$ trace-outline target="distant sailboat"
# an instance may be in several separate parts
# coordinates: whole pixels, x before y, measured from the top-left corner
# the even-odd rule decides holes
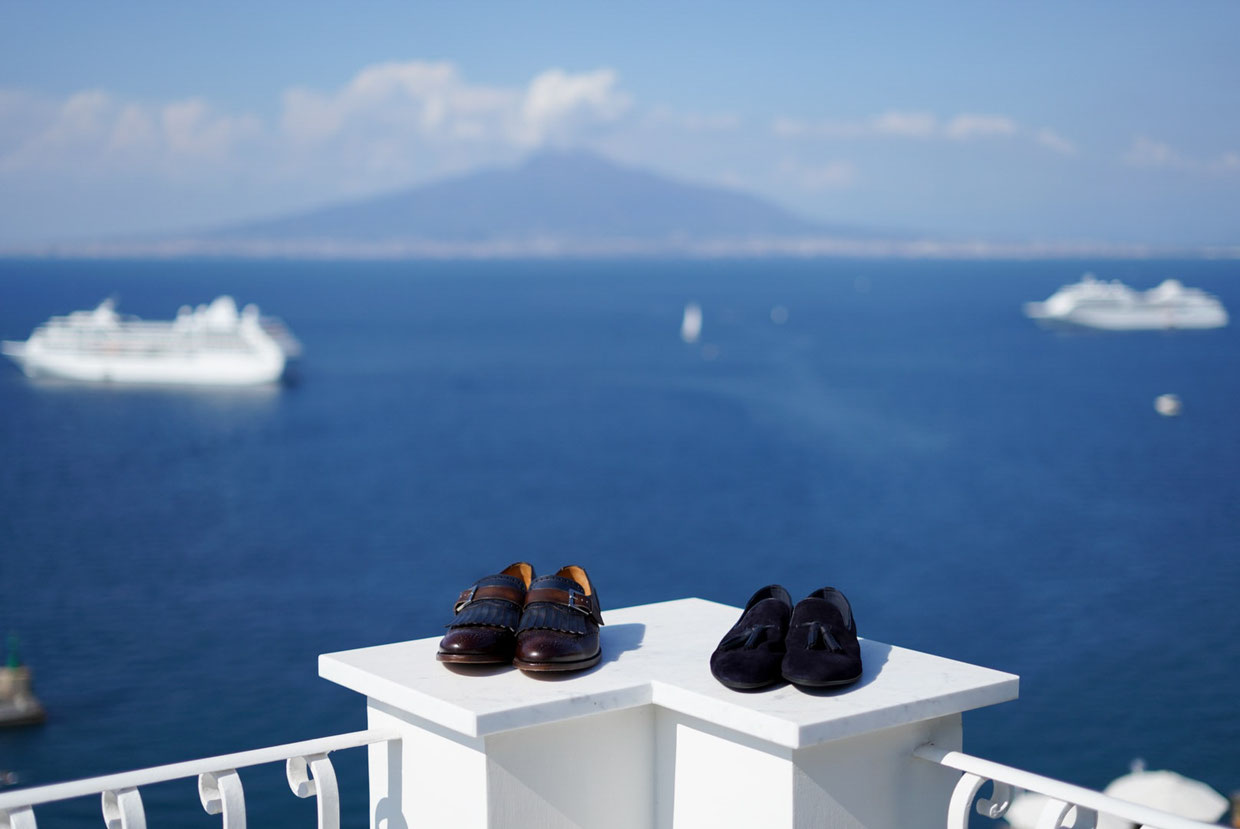
[[[1182,407],[1182,403],[1179,397],[1174,394],[1162,394],[1155,399],[1154,406],[1155,410],[1160,414],[1167,417],[1172,417],[1177,416],[1181,413]]]
[[[687,343],[695,343],[699,340],[702,326],[702,314],[701,307],[695,302],[686,303],[682,320],[681,335],[682,340]]]

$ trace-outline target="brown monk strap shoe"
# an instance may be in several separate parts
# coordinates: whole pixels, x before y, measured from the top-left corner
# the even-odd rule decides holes
[[[511,663],[515,649],[517,628],[534,573],[532,566],[524,562],[516,562],[498,574],[483,577],[460,594],[454,608],[454,617],[448,625],[448,632],[440,642],[437,658],[441,662],[482,664]]]
[[[527,593],[517,632],[515,655],[512,661],[515,666],[526,672],[575,671],[592,667],[600,661],[601,653],[598,628],[603,622],[597,591],[593,587],[584,569],[578,566],[565,566],[554,575],[541,577],[532,582]]]

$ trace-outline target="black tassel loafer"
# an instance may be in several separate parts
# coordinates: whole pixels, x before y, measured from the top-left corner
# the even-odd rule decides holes
[[[516,644],[516,633],[529,588],[534,577],[533,567],[525,562],[516,562],[498,574],[483,577],[460,594],[454,608],[454,617],[448,625],[448,632],[440,642],[437,659],[449,663],[489,664],[508,663],[512,661]]]
[[[781,664],[785,654],[785,640],[792,611],[792,603],[788,591],[780,585],[770,585],[757,591],[748,602],[740,618],[724,637],[710,657],[710,669],[715,678],[725,686],[739,690],[755,690],[778,682],[781,678]]]
[[[786,651],[782,663],[782,676],[795,685],[813,688],[843,686],[856,682],[862,676],[862,662],[855,621],[850,604],[844,594],[832,587],[826,587],[815,591],[795,605],[786,640]]]
[[[537,578],[531,585],[527,594],[517,633],[513,665],[525,672],[558,672],[583,670],[593,666],[601,660],[599,628],[603,623],[598,594],[583,568],[576,566],[565,566],[554,575]]]

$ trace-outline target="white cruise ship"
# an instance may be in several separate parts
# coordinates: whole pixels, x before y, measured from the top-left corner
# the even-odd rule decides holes
[[[39,326],[25,342],[2,342],[2,352],[14,360],[27,375],[77,381],[135,384],[208,385],[234,386],[267,384],[280,380],[289,361],[300,354],[300,344],[279,319],[260,316],[257,307],[249,305],[239,313],[232,297],[222,296],[195,309],[182,307],[174,321],[147,321],[117,314],[113,300],[106,300],[92,311],[77,311],[65,316],[58,316]]]
[[[1185,287],[1178,280],[1170,279],[1147,291],[1137,291],[1118,281],[1104,282],[1087,273],[1080,282],[1062,287],[1044,302],[1028,302],[1024,307],[1026,316],[1042,322],[1073,325],[1108,330],[1210,329],[1228,325],[1228,313],[1218,298],[1199,289]]]

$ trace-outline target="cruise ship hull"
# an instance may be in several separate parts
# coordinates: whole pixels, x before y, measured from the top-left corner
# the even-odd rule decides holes
[[[25,342],[3,342],[0,351],[15,361],[28,376],[92,383],[216,386],[251,386],[275,383],[283,376],[288,360],[300,354],[300,345],[279,319],[262,317],[252,304],[239,313],[231,296],[221,296],[208,305],[181,308],[174,321],[146,321],[117,314],[110,299],[93,309],[55,317],[37,328]]]
[[[1085,309],[1079,308],[1063,314],[1055,314],[1045,308],[1046,303],[1026,303],[1025,312],[1028,317],[1044,323],[1116,331],[1157,330],[1201,330],[1225,327],[1229,322],[1227,312],[1221,308],[1195,308],[1189,309],[1163,308]]]
[[[286,360],[282,354],[250,355],[189,354],[142,357],[50,353],[21,342],[4,342],[3,353],[15,361],[27,376],[50,378],[80,382],[128,384],[246,386],[276,383],[283,376]]]

